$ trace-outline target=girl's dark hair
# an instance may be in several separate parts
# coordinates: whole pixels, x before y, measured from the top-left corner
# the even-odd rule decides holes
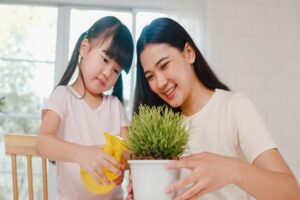
[[[100,19],[93,24],[86,32],[82,33],[77,41],[67,68],[57,86],[63,85],[67,85],[71,79],[73,75],[78,64],[80,46],[83,39],[87,38],[90,42],[94,39],[101,39],[102,41],[106,39],[112,39],[111,43],[109,48],[105,51],[106,55],[115,60],[122,68],[127,74],[130,69],[132,61],[133,55],[133,40],[130,32],[126,26],[118,19],[112,16],[108,16]],[[122,75],[120,75],[115,85],[114,84],[112,95],[117,96],[122,103],[123,101],[123,88]],[[79,67],[79,75],[83,78],[82,74]],[[81,97],[83,98],[85,94]]]
[[[187,32],[180,24],[173,20],[168,18],[159,18],[152,21],[149,25],[145,26],[138,40],[137,45],[137,64],[136,81],[135,96],[133,108],[133,112],[138,113],[138,109],[139,105],[144,104],[151,106],[159,106],[164,105],[167,103],[163,100],[156,94],[152,91],[144,74],[143,68],[141,63],[140,56],[147,44],[167,44],[181,51],[183,51],[186,43],[189,43],[195,51],[196,56],[194,64],[193,64],[196,75],[203,85],[210,89],[214,89],[219,88],[219,89],[230,90],[227,86],[220,81],[209,66],[199,50],[190,36]],[[180,111],[180,108],[172,108],[175,112]]]

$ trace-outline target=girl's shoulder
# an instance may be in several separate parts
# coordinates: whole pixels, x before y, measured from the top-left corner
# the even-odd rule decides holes
[[[69,90],[68,86],[58,86],[56,87],[55,87],[51,95],[55,95],[53,94],[58,95],[64,94]]]
[[[104,98],[106,102],[108,102],[113,104],[117,104],[120,105],[118,104],[122,105],[122,104],[119,99],[115,96],[111,95],[103,95]]]

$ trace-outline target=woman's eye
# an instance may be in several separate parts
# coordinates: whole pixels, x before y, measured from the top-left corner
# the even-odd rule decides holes
[[[148,75],[147,77],[146,75],[146,80],[150,81],[153,77],[153,75]]]
[[[170,62],[165,62],[167,63],[162,64],[160,67],[161,70],[165,69],[169,63]]]

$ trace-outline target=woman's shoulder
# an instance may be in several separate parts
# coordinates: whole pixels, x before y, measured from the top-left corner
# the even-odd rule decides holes
[[[234,113],[237,113],[246,112],[250,110],[256,109],[255,105],[254,104],[251,99],[247,97],[244,93],[240,92],[236,92],[221,90],[216,91],[219,93],[219,101],[222,102],[223,102],[223,107],[225,106],[224,104],[226,104],[227,108]]]
[[[243,102],[247,101],[251,101],[250,100],[244,93],[240,92],[227,91],[225,90],[220,89],[216,89],[216,94],[220,100],[221,99],[223,100],[221,101],[226,101],[230,103],[234,103],[234,104]]]

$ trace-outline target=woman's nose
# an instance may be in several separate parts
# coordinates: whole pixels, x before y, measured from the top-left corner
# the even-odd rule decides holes
[[[165,75],[160,74],[158,75],[157,76],[156,82],[158,89],[164,89],[167,84],[167,79],[163,76]]]

